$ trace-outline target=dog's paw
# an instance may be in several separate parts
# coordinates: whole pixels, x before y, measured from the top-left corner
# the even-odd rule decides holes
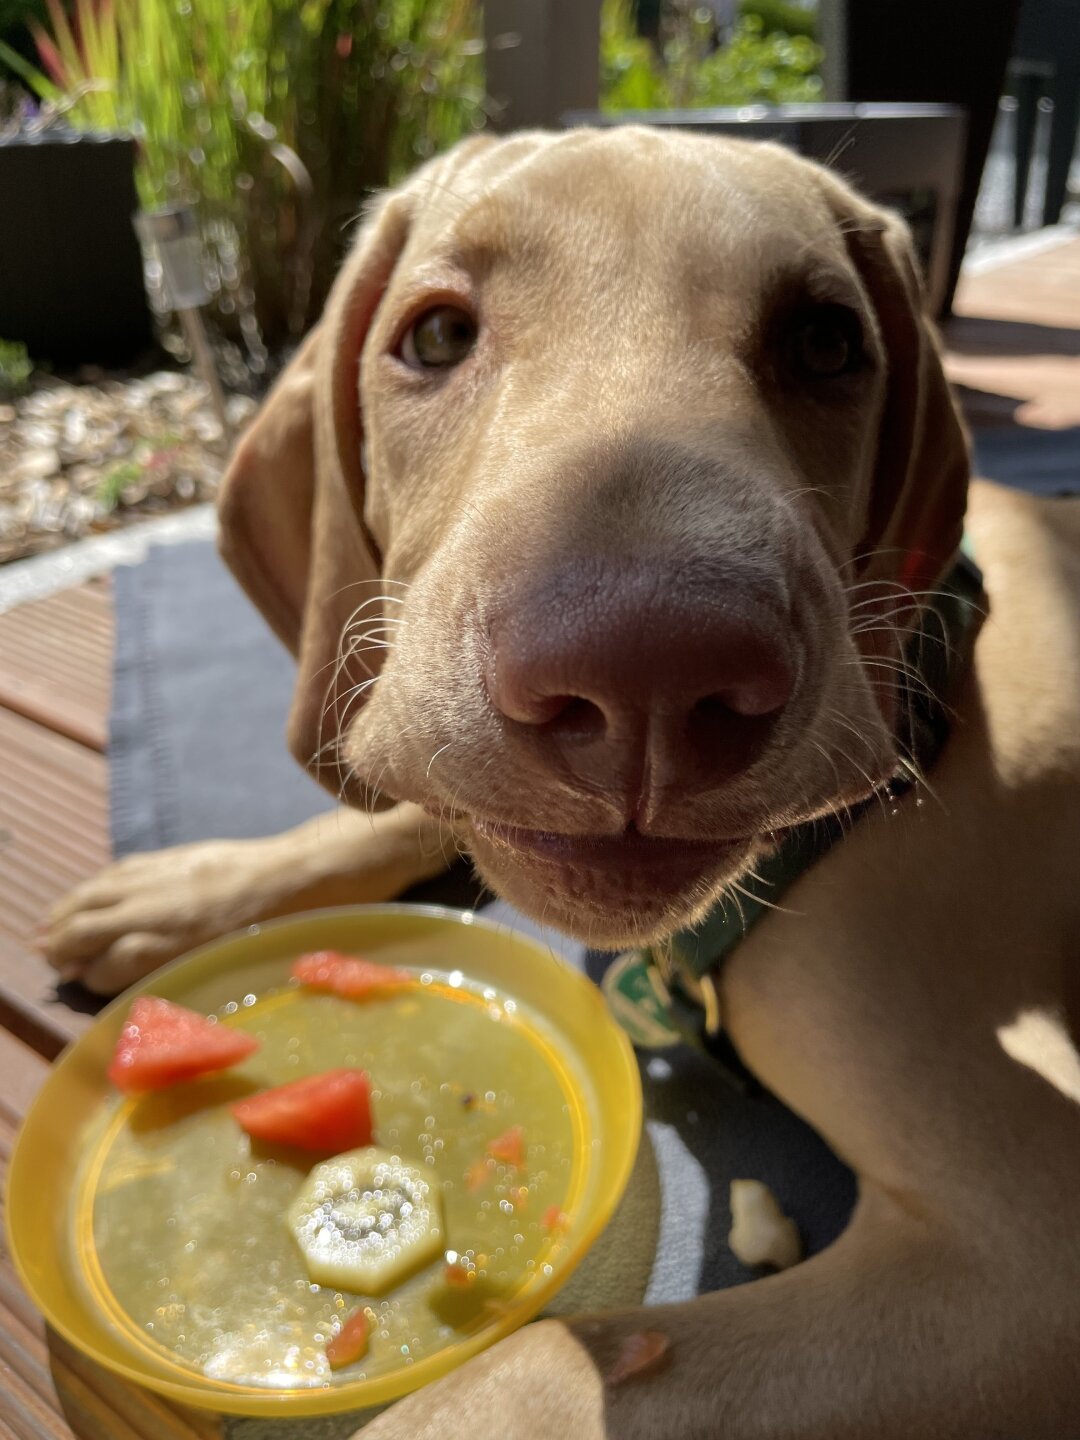
[[[606,1440],[604,1384],[586,1351],[561,1322],[546,1320],[526,1326],[443,1379],[438,1380],[390,1408],[359,1432],[353,1440],[568,1440]]]
[[[116,993],[172,959],[205,942],[279,911],[282,887],[274,841],[211,841],[128,857],[109,866],[68,894],[51,912],[38,938],[45,959],[66,980],[76,980],[102,996]]]

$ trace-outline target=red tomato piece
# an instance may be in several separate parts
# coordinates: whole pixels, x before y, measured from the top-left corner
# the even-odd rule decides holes
[[[371,1325],[367,1309],[361,1308],[352,1313],[334,1337],[326,1346],[326,1357],[332,1369],[337,1369],[349,1365],[362,1358],[368,1353]]]
[[[541,1221],[542,1227],[551,1234],[559,1234],[569,1227],[569,1218],[557,1204],[553,1204],[545,1211]]]
[[[252,1137],[265,1142],[336,1154],[372,1144],[373,1131],[369,1079],[364,1071],[343,1068],[302,1079],[257,1094],[234,1103],[230,1109],[241,1126]]]
[[[494,1162],[488,1158],[474,1162],[466,1172],[466,1185],[469,1193],[476,1193],[481,1189],[492,1179],[494,1171]]]
[[[525,1159],[524,1131],[520,1125],[516,1125],[487,1144],[487,1154],[496,1160],[517,1167],[523,1166]]]
[[[291,971],[293,977],[310,988],[335,994],[345,998],[361,1000],[377,994],[385,994],[414,984],[414,977],[408,971],[332,951],[320,951],[301,956],[294,964]]]
[[[235,1065],[259,1048],[259,1043],[253,1036],[158,997],[141,995],[132,1004],[107,1072],[112,1083],[125,1092],[136,1093],[160,1089]]]

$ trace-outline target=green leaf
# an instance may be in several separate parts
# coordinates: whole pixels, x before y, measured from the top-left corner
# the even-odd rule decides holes
[[[0,60],[30,88],[40,99],[53,102],[61,98],[61,92],[53,82],[40,70],[33,66],[2,40],[0,40]]]

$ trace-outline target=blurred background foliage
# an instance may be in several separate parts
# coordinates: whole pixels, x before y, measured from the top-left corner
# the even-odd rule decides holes
[[[145,208],[180,202],[196,206],[207,247],[209,279],[218,312],[256,351],[301,333],[319,311],[364,196],[484,122],[483,64],[478,10],[473,0],[146,0],[77,0],[67,11],[58,0],[43,0],[45,16],[29,21],[38,67],[27,67],[12,48],[0,55],[42,101],[60,106],[66,122],[78,128],[133,131],[140,143],[139,194]]]
[[[224,328],[242,336],[257,369],[267,353],[304,331],[320,309],[364,196],[485,123],[481,9],[476,0],[0,0],[0,72],[10,110],[13,77],[66,125],[133,132],[140,142],[139,194],[145,208],[180,202],[196,206],[206,244],[207,278]],[[811,100],[821,97],[813,12],[787,0],[727,0],[709,5],[678,0],[602,0],[601,102],[606,111]],[[652,6],[653,39],[639,35],[639,9]]]
[[[803,103],[822,99],[822,83],[818,74],[822,53],[815,40],[816,12],[781,0],[746,0],[739,6],[704,5],[698,0],[669,0],[657,7],[655,40],[638,35],[635,0],[604,0],[601,25],[601,104],[606,111],[677,109],[767,103]],[[718,10],[731,12],[727,24],[718,19]]]

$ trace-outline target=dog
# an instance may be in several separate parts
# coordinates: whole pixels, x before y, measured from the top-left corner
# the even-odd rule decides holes
[[[45,939],[49,961],[107,993],[220,930],[309,906],[388,898],[445,864],[441,844],[451,832],[492,887],[528,913],[602,947],[651,944],[698,920],[796,827],[862,806],[861,816],[728,957],[717,979],[724,1026],[748,1067],[855,1169],[860,1198],[843,1237],[802,1266],[692,1303],[534,1323],[372,1422],[369,1440],[471,1437],[784,1440],[1057,1440],[1080,1433],[1080,1096],[1077,844],[1080,765],[1080,502],[1043,502],[969,479],[968,445],[941,368],[905,226],[830,173],[777,146],[629,127],[469,140],[373,206],[322,318],[239,445],[220,498],[223,554],[299,664],[289,737],[294,755],[359,809],[268,841],[222,843],[124,859],[60,904]],[[932,771],[895,803],[882,795],[897,770],[905,642],[954,558],[965,524],[985,577],[986,613],[953,696],[950,735]]]

